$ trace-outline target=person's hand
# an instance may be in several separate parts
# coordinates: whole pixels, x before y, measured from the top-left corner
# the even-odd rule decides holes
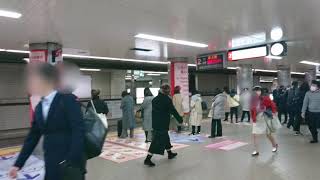
[[[9,176],[10,178],[15,179],[17,178],[18,170],[19,172],[20,168],[14,166],[10,169],[9,174]]]
[[[301,117],[304,118],[305,118],[305,113],[301,113]]]

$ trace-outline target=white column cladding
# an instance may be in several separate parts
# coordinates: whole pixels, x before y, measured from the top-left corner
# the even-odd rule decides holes
[[[311,67],[313,68],[309,68],[305,73],[305,81],[309,83],[310,86],[312,81],[312,80],[316,80],[316,67]]]
[[[279,86],[283,86],[287,87],[291,85],[291,73],[290,68],[289,66],[285,66],[281,65],[277,67],[278,71],[278,84]]]
[[[250,64],[241,64],[237,69],[237,90],[239,94],[244,88],[247,88],[252,89],[253,85],[253,74],[252,65]]]
[[[110,92],[111,98],[120,98],[121,96],[122,91],[126,90],[125,87],[125,80],[126,70],[115,70],[111,72],[110,85]]]

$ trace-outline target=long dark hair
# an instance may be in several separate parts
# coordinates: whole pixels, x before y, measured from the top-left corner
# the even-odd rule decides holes
[[[144,89],[144,95],[145,97],[149,96],[153,96],[152,91],[151,93],[150,87],[149,89],[148,87]]]

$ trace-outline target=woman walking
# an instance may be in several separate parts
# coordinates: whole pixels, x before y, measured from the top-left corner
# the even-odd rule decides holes
[[[191,98],[190,106],[191,108],[190,121],[192,128],[192,132],[190,135],[200,134],[201,130],[201,122],[203,117],[202,104],[201,106],[202,102],[201,96],[196,90],[193,94],[193,95]],[[196,133],[196,129],[197,127],[197,131]]]
[[[133,138],[134,136],[135,121],[134,108],[134,101],[132,97],[127,91],[123,91],[122,94],[122,99],[120,109],[121,107],[123,115],[122,122],[122,133],[120,138],[127,138],[128,136],[128,129],[130,129],[130,138]]]
[[[146,140],[145,142],[147,143],[152,141],[152,102],[153,98],[154,98],[152,93],[149,88],[145,88],[144,91],[144,100],[141,106],[141,108],[143,116],[142,121],[143,125],[143,129],[145,132]]]
[[[252,136],[255,149],[255,150],[252,154],[252,156],[258,156],[259,154],[258,141],[258,136],[261,135],[266,134],[267,137],[270,141],[273,147],[272,152],[277,152],[278,148],[278,145],[275,139],[272,134],[276,128],[274,127],[270,127],[270,124],[275,124],[273,125],[279,124],[281,127],[279,120],[274,118],[276,118],[276,106],[273,102],[269,97],[267,89],[263,89],[259,86],[255,86],[253,90],[255,94],[252,100],[251,107],[251,111],[253,122]],[[268,121],[273,121],[272,123],[268,123]]]

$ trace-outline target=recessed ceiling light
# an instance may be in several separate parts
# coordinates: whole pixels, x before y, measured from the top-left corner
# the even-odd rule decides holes
[[[282,28],[278,27],[276,27],[272,29],[270,35],[272,40],[276,41],[281,39],[283,36],[283,32]]]
[[[21,14],[16,12],[3,10],[0,10],[0,16],[5,17],[18,19],[19,18],[23,15]]]
[[[312,62],[313,61],[302,60],[304,61],[300,61],[300,63],[310,65],[319,66],[320,64],[320,63]]]
[[[158,36],[146,34],[138,34],[134,37],[138,38],[147,39],[151,40],[164,42],[178,44],[190,46],[199,47],[204,48],[209,46],[206,44],[194,42],[182,40],[172,39],[174,38],[169,38]]]
[[[97,72],[101,71],[101,69],[97,69],[85,68],[80,68],[80,71],[90,71]]]

